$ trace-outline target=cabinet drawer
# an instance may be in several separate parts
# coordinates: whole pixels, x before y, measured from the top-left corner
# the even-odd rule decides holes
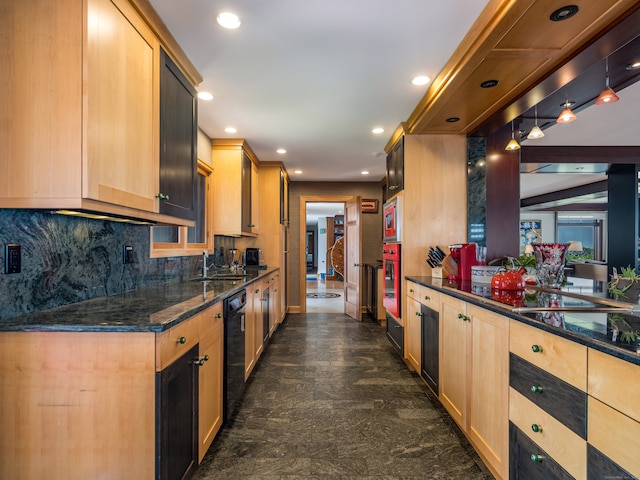
[[[558,480],[556,479],[567,480],[574,478],[568,473],[543,450],[537,445],[512,423],[510,421],[510,464],[509,469],[510,473],[509,478],[512,480]]]
[[[633,476],[603,454],[590,444],[587,444],[587,479],[590,480],[612,479],[627,480],[637,480],[637,477]]]
[[[511,353],[510,358],[510,386],[532,402],[564,424],[582,438],[586,438],[586,419],[587,395],[583,392]]]
[[[436,291],[424,286],[408,281],[407,284],[407,296],[412,298],[422,304],[428,306],[434,310],[439,311],[440,309],[440,294]]]
[[[586,441],[577,435],[548,413],[531,402],[517,391],[510,388],[509,411],[509,420],[564,468],[568,472],[577,479],[586,479]]]
[[[587,347],[542,330],[530,326],[512,319],[510,329],[510,349],[513,353],[581,390],[586,392],[587,364]]]
[[[219,325],[223,323],[223,302],[219,302],[208,308],[204,311],[197,315],[198,329],[198,337],[201,339],[213,332]]]
[[[640,424],[634,420],[593,398],[589,396],[588,411],[589,431],[588,442],[634,476],[640,477],[640,457],[638,453],[637,445],[640,438]]]
[[[170,364],[194,346],[199,343],[199,323],[198,318],[202,313],[179,324],[160,334],[156,335],[156,371],[160,371]]]
[[[589,348],[588,357],[589,364],[588,379],[588,391],[589,395],[598,399],[637,421],[640,422],[640,381],[640,366],[632,364],[595,350]]]

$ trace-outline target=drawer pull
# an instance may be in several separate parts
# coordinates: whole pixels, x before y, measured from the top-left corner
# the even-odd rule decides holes
[[[458,316],[458,318],[464,321],[468,321],[469,319],[469,317],[465,315],[464,315],[461,313],[459,313]]]
[[[536,424],[533,424],[531,425],[532,431],[537,433],[542,432],[542,427],[540,425]]]
[[[428,301],[429,299],[430,301],[430,296],[426,295],[425,294],[424,299]]]
[[[409,293],[414,293],[414,291],[411,287],[409,291],[411,292]]]
[[[215,318],[222,318],[222,314],[221,313],[217,313],[215,316]]]
[[[543,391],[542,387],[538,385],[532,385],[531,388],[531,392],[535,394],[541,394]]]
[[[531,456],[530,457],[533,462],[537,463],[541,463],[544,457],[542,455],[536,454],[531,454]]]
[[[180,337],[175,341],[180,344],[185,344],[187,340],[186,337],[182,336]]]
[[[542,347],[538,346],[540,345],[533,344],[531,348],[534,353],[538,353],[542,352]]]

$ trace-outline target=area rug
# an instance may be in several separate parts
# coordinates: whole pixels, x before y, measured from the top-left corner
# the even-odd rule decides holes
[[[306,297],[311,298],[337,298],[341,296],[340,294],[336,293],[319,292],[315,292],[313,293],[307,293]]]

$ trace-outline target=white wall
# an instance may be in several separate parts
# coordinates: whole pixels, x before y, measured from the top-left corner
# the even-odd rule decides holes
[[[318,220],[318,231],[317,254],[317,271],[318,275],[324,273],[326,273],[327,269],[326,252],[327,254],[327,237],[326,230],[327,226],[326,217],[320,217]],[[326,233],[321,233],[323,231]]]

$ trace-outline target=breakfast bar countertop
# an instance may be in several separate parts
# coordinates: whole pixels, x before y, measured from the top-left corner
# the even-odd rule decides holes
[[[182,281],[168,282],[129,291],[124,293],[87,300],[50,309],[26,314],[0,321],[0,331],[38,331],[145,332],[162,332],[214,304],[256,280],[271,273],[273,269],[255,271],[243,280],[233,279],[216,279],[205,281],[190,279]]]
[[[607,298],[606,287],[602,282],[569,278],[567,284],[558,290],[538,289],[526,289],[522,291],[510,291],[492,290],[490,284],[483,284],[466,281],[456,281],[422,276],[420,277],[406,277],[406,279],[530,325],[566,338],[640,366],[640,316],[625,309],[609,308],[602,303],[612,300]],[[638,307],[629,303],[628,307]]]

